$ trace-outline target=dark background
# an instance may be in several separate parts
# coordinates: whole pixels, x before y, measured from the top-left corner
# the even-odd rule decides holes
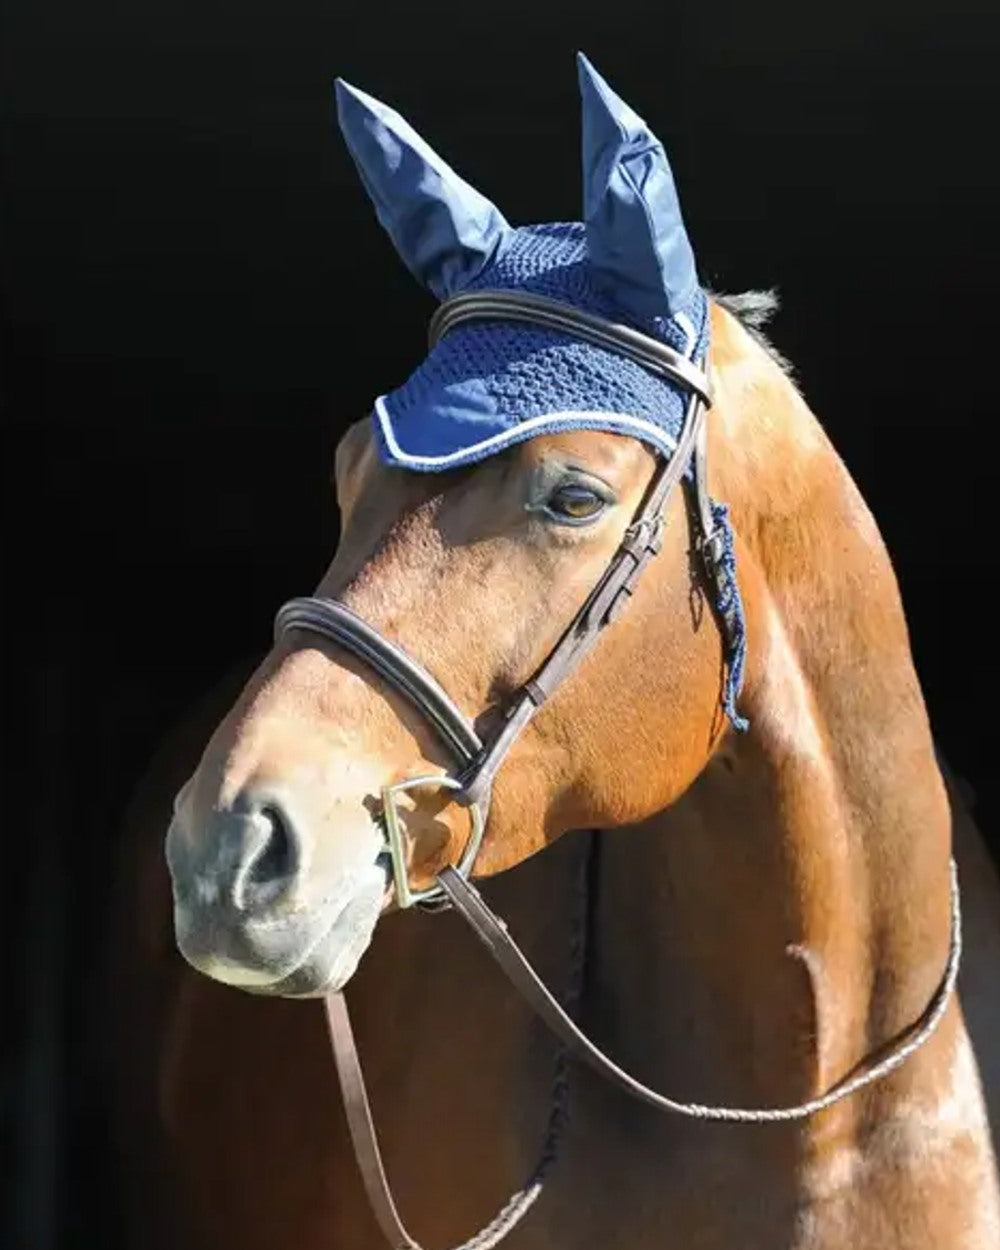
[[[999,795],[992,767],[997,612],[990,602],[996,469],[983,436],[995,418],[996,20],[931,0],[805,4],[798,0],[611,0],[585,7],[513,0],[506,5],[152,0],[6,0],[3,12],[3,371],[5,558],[5,826],[4,1141],[11,1198],[0,1238],[10,1247],[115,1246],[104,1120],[83,1035],[93,997],[120,815],[130,788],[166,727],[234,659],[267,643],[273,607],[313,586],[337,537],[328,477],[336,436],[420,357],[429,306],[382,237],[331,122],[330,83],[338,73],[395,105],[515,222],[579,217],[578,114],[573,53],[579,46],[659,133],[670,153],[705,282],[724,291],[778,284],[785,307],[772,332],[877,514],[902,582],[916,655],[938,736],[952,763],[978,790],[980,821],[992,829]]]

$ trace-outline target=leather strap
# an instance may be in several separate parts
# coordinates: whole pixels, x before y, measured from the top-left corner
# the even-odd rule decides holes
[[[702,370],[687,357],[664,342],[622,323],[613,322],[557,300],[524,290],[483,289],[461,293],[448,299],[437,308],[429,323],[428,336],[431,347],[448,332],[464,322],[490,320],[518,321],[559,331],[632,359],[648,370],[678,383],[699,396],[708,407],[712,401],[708,380]]]
[[[344,993],[336,993],[325,998],[325,1013],[336,1064],[348,1126],[366,1192],[378,1224],[389,1245],[398,1250],[421,1250],[401,1221],[386,1177]],[[515,1191],[491,1221],[455,1250],[491,1250],[520,1222],[540,1195],[549,1170],[557,1159],[560,1140],[567,1120],[569,1097],[567,1048],[561,1046],[557,1049],[548,1119],[537,1164],[521,1189]],[[569,1012],[577,1011],[584,975],[588,883],[594,846],[593,834],[589,834],[585,853],[579,858],[573,898],[573,916],[563,1003]]]
[[[661,550],[665,502],[688,468],[705,422],[706,411],[698,395],[691,395],[674,455],[658,462],[641,507],[624,534],[622,543],[592,592],[546,660],[514,698],[505,720],[495,736],[484,744],[483,752],[459,778],[463,788],[459,802],[482,804],[488,797],[495,775],[519,734],[538,710],[595,645],[602,631],[621,614],[648,562]]]
[[[800,1120],[813,1115],[889,1074],[925,1043],[940,1024],[956,984],[961,955],[961,913],[955,861],[950,862],[951,909],[951,931],[947,963],[937,988],[920,1018],[892,1043],[889,1053],[877,1063],[838,1083],[821,1095],[796,1105],[773,1108],[740,1108],[681,1102],[652,1090],[619,1067],[583,1033],[548,990],[509,933],[504,922],[493,913],[472,884],[452,868],[443,869],[438,879],[454,908],[472,929],[516,990],[568,1049],[617,1087],[657,1109],[704,1120],[757,1123]]]
[[[693,489],[702,550],[710,577],[719,575],[716,536],[707,484],[705,410],[711,399],[706,376],[685,357],[643,334],[531,293],[486,291],[462,294],[442,304],[431,323],[430,342],[466,320],[521,320],[570,333],[635,359],[653,371],[686,385],[691,394],[675,453],[657,467],[643,503],[612,562],[554,650],[512,704],[500,730],[485,745],[434,677],[340,603],[314,598],[293,600],[277,614],[276,634],[295,627],[318,632],[362,658],[429,719],[464,770],[462,800],[484,807],[496,771],[519,732],[594,644],[602,629],[618,616],[648,561],[660,550],[665,500],[693,462]],[[952,929],[948,960],[942,980],[920,1019],[892,1045],[884,1058],[805,1103],[781,1108],[731,1108],[679,1102],[649,1088],[624,1071],[587,1038],[542,982],[507,931],[463,873],[449,866],[437,878],[443,895],[470,926],[521,996],[570,1050],[625,1092],[656,1108],[706,1120],[756,1122],[791,1121],[811,1116],[893,1071],[930,1038],[946,1012],[956,982],[961,954],[961,916],[954,862],[951,867]],[[368,1197],[381,1230],[395,1250],[421,1250],[400,1221],[386,1178],[345,1000],[340,993],[326,999],[326,1013],[350,1132]],[[530,1183],[515,1194],[492,1222],[458,1250],[491,1250],[523,1216],[540,1193],[542,1175],[553,1153],[548,1147]]]
[[[531,292],[487,290],[461,293],[439,305],[428,330],[431,343],[467,321],[514,320],[558,330],[631,358],[651,371],[683,385],[690,393],[674,453],[659,460],[641,506],[604,574],[539,670],[512,699],[497,730],[483,743],[473,726],[440,685],[425,669],[343,604],[315,596],[292,599],[279,610],[274,624],[277,639],[293,628],[319,633],[364,660],[431,722],[458,765],[459,788],[452,794],[455,801],[477,809],[484,822],[495,775],[519,734],[551,694],[591,650],[603,629],[619,617],[643,570],[661,546],[665,503],[670,493],[691,467],[701,550],[712,568],[712,513],[707,491],[705,413],[712,400],[707,375],[682,353],[640,331]]]
[[[454,794],[455,801],[487,811],[494,777],[519,734],[546,700],[592,649],[602,631],[621,614],[648,562],[661,550],[665,503],[694,460],[693,474],[703,549],[711,536],[711,529],[704,530],[705,516],[712,525],[707,494],[700,482],[704,475],[706,410],[700,392],[690,396],[674,455],[659,460],[643,501],[606,570],[549,656],[513,699],[497,732],[483,743],[473,726],[436,680],[420,664],[340,602],[317,597],[298,597],[281,606],[275,620],[275,637],[295,628],[320,634],[364,660],[431,722],[459,765],[461,789]]]
[[[893,1042],[887,1054],[875,1065],[865,1066],[820,1096],[794,1106],[773,1108],[732,1108],[680,1102],[650,1089],[619,1067],[587,1037],[548,990],[508,932],[505,924],[491,911],[473,885],[453,868],[446,868],[437,878],[455,910],[469,925],[520,995],[562,1042],[566,1051],[576,1054],[602,1076],[627,1093],[656,1108],[702,1120],[756,1123],[800,1120],[824,1110],[898,1068],[931,1037],[944,1016],[956,984],[961,955],[961,913],[955,861],[950,866],[951,906],[951,935],[947,962],[941,981],[920,1018]],[[422,1250],[400,1220],[386,1177],[346,1003],[341,992],[325,999],[326,1014],[349,1128],[363,1182],[377,1222],[390,1245],[397,1250]],[[560,1126],[552,1119],[542,1163],[524,1188],[515,1194],[492,1222],[457,1250],[490,1250],[518,1223],[539,1195],[544,1173],[554,1156],[553,1129]],[[581,968],[574,977],[578,989]]]
[[[482,743],[474,727],[432,675],[413,660],[399,647],[384,637],[342,602],[318,597],[297,597],[285,603],[276,614],[274,629],[276,639],[280,639],[285,632],[296,629],[315,633],[342,647],[364,661],[429,720],[460,764],[467,765],[476,759],[482,751]]]
[[[345,999],[341,992],[326,996],[324,1004],[348,1125],[358,1164],[373,1213],[388,1243],[398,1250],[420,1250],[419,1246],[409,1235],[398,1214],[383,1166],[362,1071]]]
[[[396,1250],[422,1250],[421,1245],[408,1232],[396,1208],[382,1160],[346,1002],[342,993],[334,993],[325,999],[326,1018],[332,1043],[348,1126],[363,1183],[373,1214],[388,1244]],[[457,1246],[454,1250],[492,1250],[523,1218],[542,1192],[544,1177],[555,1156],[555,1143],[565,1117],[565,1107],[556,1107],[552,1115],[541,1160],[535,1172],[522,1189],[515,1192],[492,1220],[471,1238]]]

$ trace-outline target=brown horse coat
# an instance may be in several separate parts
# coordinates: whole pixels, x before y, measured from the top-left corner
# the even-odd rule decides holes
[[[833,1250],[1000,1250],[1000,1200],[986,1104],[1000,1133],[1000,885],[970,816],[942,781],[912,660],[896,582],[875,524],[833,448],[788,378],[730,314],[714,307],[710,365],[717,402],[709,417],[712,492],[731,504],[748,625],[747,736],[727,732],[718,715],[720,639],[689,574],[687,517],[680,496],[671,503],[667,542],[627,613],[523,737],[501,774],[481,866],[488,896],[552,985],[565,976],[579,838],[568,830],[601,827],[584,1026],[640,1079],[684,1099],[752,1105],[797,1101],[823,1090],[918,1017],[940,979],[948,946],[948,858],[954,841],[963,891],[967,946],[960,996],[931,1042],[891,1078],[801,1125],[706,1125],[662,1116],[574,1069],[572,1122],[545,1194],[507,1244],[514,1250],[586,1246]],[[425,729],[364,671],[322,644],[272,651],[220,721],[234,691],[209,704],[165,751],[135,806],[126,847],[113,974],[120,1130],[135,1249],[379,1250],[346,1132],[318,1003],[261,999],[190,970],[175,951],[163,842],[173,795],[194,771],[175,818],[195,849],[228,797],[261,776],[290,785],[314,832],[299,913],[308,919],[344,859],[362,845],[378,783],[444,763]],[[627,515],[652,468],[640,444],[598,432],[542,437],[472,472],[429,482],[380,468],[364,427],[354,428],[338,457],[344,540],[320,591],[343,598],[434,670],[472,714],[521,681],[550,646],[619,538],[624,521],[587,540],[542,540],[509,505],[510,491],[555,458],[573,458],[613,479]],[[468,1237],[533,1166],[548,1106],[553,1044],[451,915],[386,915],[348,990],[390,1174],[408,1224],[431,1248]],[[426,881],[461,846],[463,819],[440,805],[413,809],[414,882]]]

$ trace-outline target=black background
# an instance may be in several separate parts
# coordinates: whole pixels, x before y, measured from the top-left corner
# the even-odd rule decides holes
[[[980,821],[990,828],[999,798],[991,764],[996,697],[996,611],[992,604],[994,463],[983,435],[995,416],[996,19],[931,0],[805,4],[798,0],[609,0],[586,7],[514,0],[503,5],[155,0],[5,0],[3,52],[3,370],[5,557],[5,941],[5,1139],[12,1161],[6,1240],[11,1247],[115,1246],[103,1117],[82,1032],[93,996],[119,818],[130,788],[167,725],[235,658],[266,645],[274,606],[312,587],[337,538],[328,473],[337,434],[420,358],[429,306],[382,237],[331,122],[331,81],[337,73],[393,104],[514,222],[578,218],[580,175],[574,51],[581,47],[667,143],[705,282],[723,291],[778,284],[785,306],[772,332],[877,515],[903,585],[915,651],[937,734],[951,762],[978,790]]]

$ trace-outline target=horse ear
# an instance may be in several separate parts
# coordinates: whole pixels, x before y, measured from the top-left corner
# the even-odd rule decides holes
[[[337,78],[336,93],[339,126],[379,219],[409,270],[441,300],[465,286],[489,262],[511,228],[494,205],[459,177],[394,110]]]
[[[661,144],[642,119],[612,91],[582,53],[577,53],[582,109],[582,142],[585,222],[590,262],[620,305],[643,317],[671,315],[690,305],[698,285],[694,256],[683,223],[672,172]]]

